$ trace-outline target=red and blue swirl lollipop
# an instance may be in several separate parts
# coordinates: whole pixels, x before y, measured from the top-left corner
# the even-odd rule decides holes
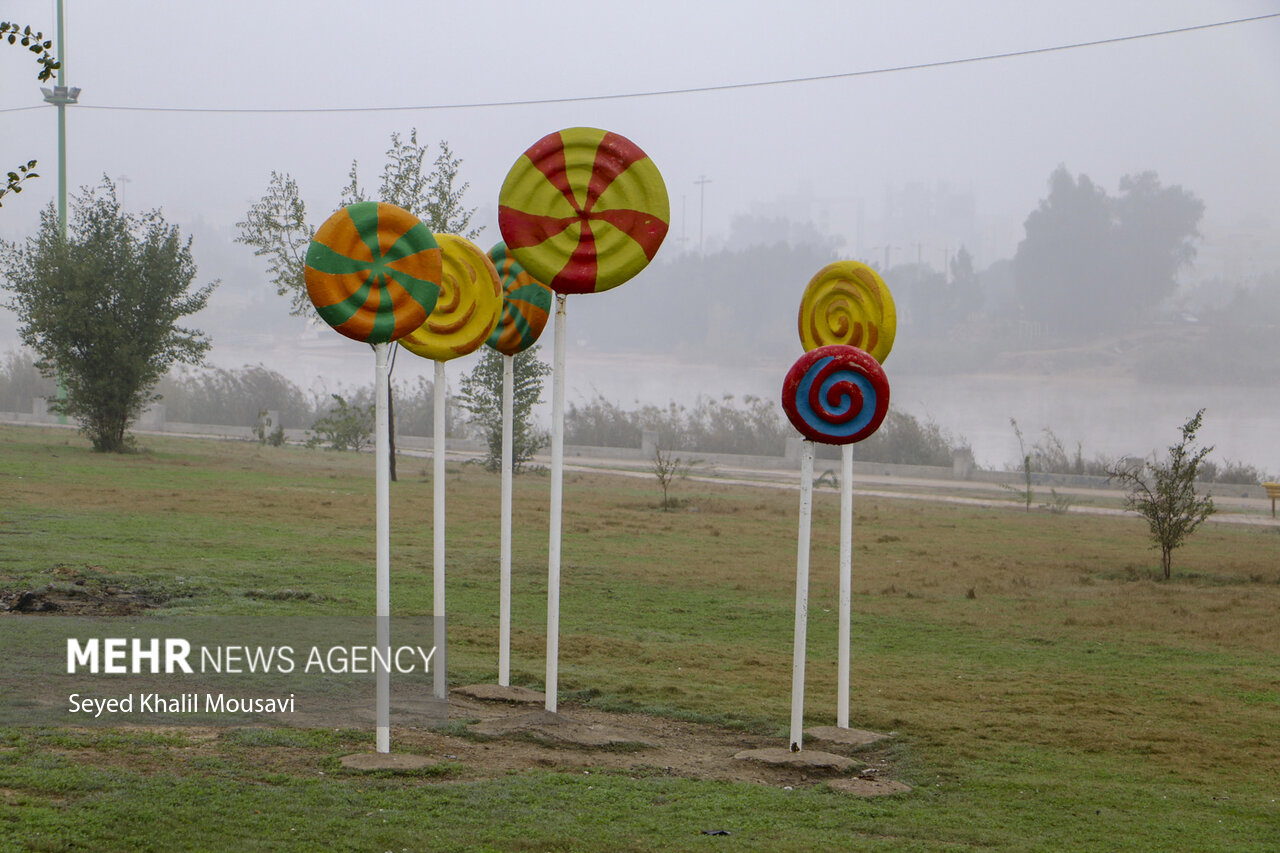
[[[884,420],[889,404],[889,384],[884,371],[876,359],[863,350],[847,345],[827,345],[805,352],[789,370],[783,384],[782,405],[790,421],[804,437],[814,442],[837,445],[859,442],[873,434]]]

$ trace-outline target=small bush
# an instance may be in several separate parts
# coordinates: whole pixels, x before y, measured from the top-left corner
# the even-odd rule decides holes
[[[307,437],[307,447],[313,447],[323,444],[333,450],[353,450],[358,451],[369,445],[373,433],[375,417],[373,404],[364,406],[351,404],[339,394],[333,394],[334,405],[326,416],[319,419],[314,423]]]

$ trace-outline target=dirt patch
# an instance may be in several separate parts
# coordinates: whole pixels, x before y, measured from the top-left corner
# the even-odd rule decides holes
[[[741,751],[734,756],[735,760],[755,761],[774,766],[785,766],[807,771],[833,771],[838,772],[864,768],[862,761],[828,752],[811,749],[799,751],[793,751],[786,747],[768,747]]]
[[[383,770],[404,771],[419,770],[424,768],[437,766],[440,762],[427,756],[392,753],[388,754],[370,753],[359,753],[345,756],[341,759],[342,766],[349,769],[358,770]]]
[[[49,570],[50,580],[24,588],[0,590],[0,613],[19,614],[55,613],[65,615],[92,615],[115,616],[126,615],[165,604],[172,596],[167,592],[141,584],[133,584],[101,574],[100,567],[58,565]]]
[[[427,755],[457,763],[460,769],[439,781],[482,779],[535,769],[588,773],[603,772],[754,783],[780,787],[863,780],[866,794],[891,792],[876,784],[892,774],[892,739],[884,738],[870,745],[823,743],[823,749],[853,759],[852,768],[777,766],[734,758],[743,751],[785,746],[784,740],[712,725],[638,714],[609,712],[571,704],[561,705],[558,714],[529,710],[508,702],[476,700],[453,692],[450,699],[450,726],[443,730],[391,730],[392,751]]]
[[[545,710],[536,710],[479,722],[471,727],[471,731],[489,737],[520,737],[545,742],[554,746],[583,747],[625,747],[635,749],[655,748],[659,744],[644,739],[635,732],[605,724],[584,722],[566,715]]]
[[[911,787],[903,783],[888,779],[860,777],[833,780],[828,783],[831,788],[858,796],[883,796],[911,792]]]
[[[353,757],[351,748],[314,746],[290,743],[286,734],[276,746],[266,729],[262,746],[243,742],[244,730],[207,727],[125,727],[121,729],[178,735],[174,743],[48,749],[85,765],[125,767],[135,771],[157,772],[217,766],[233,755],[257,771],[314,777],[328,775],[338,767],[347,772],[406,771],[422,784],[444,784],[492,779],[529,771],[552,771],[587,775],[601,773],[639,778],[655,776],[791,787],[830,784],[832,788],[860,796],[903,793],[911,789],[889,778],[894,774],[892,739],[862,746],[825,742],[820,747],[856,761],[851,767],[778,765],[735,758],[744,751],[774,748],[785,753],[785,740],[713,725],[638,714],[608,712],[565,703],[557,716],[509,702],[476,700],[452,693],[449,724],[435,729],[391,726],[389,755],[376,755],[370,742]]]

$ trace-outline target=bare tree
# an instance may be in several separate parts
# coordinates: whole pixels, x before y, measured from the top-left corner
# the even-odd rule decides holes
[[[1198,496],[1195,491],[1195,484],[1201,464],[1214,447],[1195,447],[1195,440],[1205,410],[1201,409],[1181,427],[1181,441],[1169,447],[1169,458],[1162,462],[1152,459],[1130,466],[1117,465],[1109,474],[1110,478],[1119,481],[1129,488],[1125,507],[1139,513],[1147,519],[1154,547],[1161,548],[1163,575],[1166,580],[1170,578],[1172,553],[1206,519],[1217,510],[1210,495]]]
[[[687,477],[694,463],[692,460],[686,460],[669,452],[664,454],[660,448],[655,448],[655,453],[651,468],[658,480],[663,492],[662,509],[667,512],[672,504],[669,498],[669,488],[677,480],[683,480]]]

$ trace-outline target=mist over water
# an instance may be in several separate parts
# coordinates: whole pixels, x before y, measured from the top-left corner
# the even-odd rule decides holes
[[[1280,446],[1275,425],[1280,424],[1280,397],[1258,387],[1156,385],[1104,374],[1093,377],[1070,376],[957,374],[934,376],[894,371],[891,361],[885,366],[891,382],[891,407],[940,424],[959,443],[969,444],[980,467],[999,469],[1017,466],[1019,447],[1009,418],[1016,419],[1028,446],[1046,439],[1043,430],[1050,428],[1072,456],[1079,446],[1085,458],[1160,455],[1177,440],[1180,426],[1201,407],[1207,409],[1199,440],[1216,448],[1210,459],[1220,466],[1228,461],[1245,462],[1273,476],[1280,475]],[[567,352],[566,401],[583,404],[600,395],[628,410],[645,404],[693,406],[701,395],[718,399],[731,394],[739,404],[748,395],[779,401],[782,380],[793,358],[736,366],[642,353],[601,354],[570,345]],[[264,348],[220,348],[214,361],[230,369],[261,362],[307,390],[339,391],[373,384],[372,350],[319,328],[303,346],[280,343]],[[395,382],[410,385],[417,376],[433,379],[435,365],[402,350],[395,359]],[[450,392],[455,392],[461,377],[474,367],[478,356],[472,355],[446,363]],[[550,382],[548,378],[543,404],[534,412],[546,427],[550,423]],[[540,355],[550,363],[553,343],[550,326],[540,342]]]

